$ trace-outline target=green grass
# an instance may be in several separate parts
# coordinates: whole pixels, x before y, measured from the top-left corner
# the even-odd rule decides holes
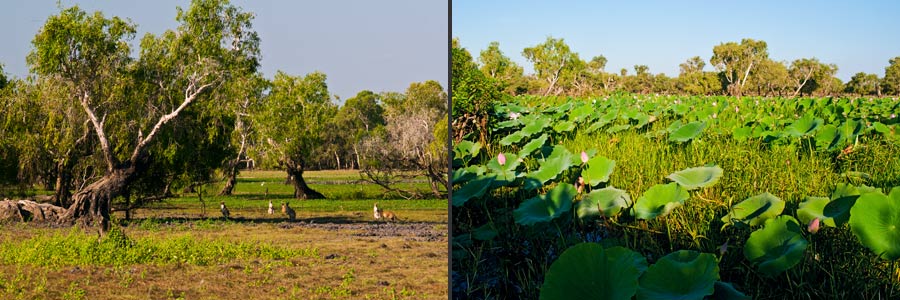
[[[517,226],[511,214],[522,201],[544,192],[500,187],[484,198],[470,200],[462,207],[453,209],[453,268],[459,278],[454,280],[454,293],[474,298],[538,298],[544,275],[560,253],[579,242],[599,242],[604,244],[625,246],[641,253],[651,262],[675,250],[688,249],[715,254],[727,240],[729,247],[719,264],[721,280],[734,283],[737,288],[756,299],[807,299],[894,298],[900,296],[900,271],[895,264],[879,260],[871,251],[860,244],[848,228],[825,228],[816,235],[807,236],[811,243],[802,262],[776,278],[764,278],[743,256],[742,248],[751,231],[732,227],[721,230],[721,219],[733,204],[763,192],[768,192],[788,202],[783,214],[793,215],[804,196],[829,196],[836,185],[849,180],[840,174],[852,171],[871,175],[864,183],[887,191],[900,184],[900,146],[872,135],[860,137],[855,151],[839,159],[832,153],[811,151],[803,146],[764,143],[758,140],[741,142],[707,129],[699,139],[685,144],[672,144],[665,138],[650,138],[646,134],[665,129],[674,119],[663,118],[643,129],[631,129],[612,134],[603,130],[590,134],[579,133],[587,127],[581,124],[574,134],[562,135],[549,144],[560,144],[576,154],[591,148],[617,162],[608,185],[626,190],[635,200],[653,185],[667,182],[666,175],[686,168],[715,163],[724,169],[724,176],[712,187],[693,192],[689,200],[671,214],[648,221],[636,220],[624,217],[582,223],[568,214],[551,222],[532,226]],[[467,235],[486,224],[499,232],[491,241],[473,240]],[[499,152],[515,153],[519,148],[498,146],[501,136],[485,148],[485,157],[495,157]],[[578,176],[573,169],[560,175],[556,182],[575,183]],[[537,168],[536,163],[526,161],[527,173]]]
[[[281,261],[297,257],[319,257],[318,250],[313,247],[302,249],[287,249],[260,242],[232,242],[198,237],[190,233],[173,236],[169,235],[156,237],[128,238],[117,226],[103,238],[88,234],[81,230],[74,228],[66,233],[55,232],[36,235],[23,240],[7,240],[0,242],[0,264],[42,266],[54,269],[72,266],[121,266],[141,264],[165,265],[172,264],[189,264],[201,266],[225,263],[237,260],[265,259]]]

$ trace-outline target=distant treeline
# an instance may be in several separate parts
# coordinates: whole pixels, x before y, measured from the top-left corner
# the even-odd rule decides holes
[[[709,60],[696,56],[689,58],[681,65],[678,77],[670,77],[663,74],[652,74],[647,65],[635,65],[632,70],[625,69],[610,71],[605,70],[607,58],[601,55],[585,61],[560,38],[548,37],[544,43],[523,49],[522,54],[533,66],[534,74],[524,75],[523,69],[500,51],[498,42],[492,42],[474,59],[478,69],[501,86],[503,92],[513,95],[525,94],[587,96],[623,92],[649,94],[722,95],[745,95],[791,97],[798,96],[880,96],[900,94],[900,56],[889,60],[883,77],[862,72],[857,73],[846,83],[835,77],[839,66],[820,61],[816,58],[799,58],[789,63],[770,59],[766,42],[761,40],[744,39],[740,42],[725,42],[713,47],[713,54]],[[453,39],[453,48],[468,52],[460,47],[457,39]],[[707,64],[714,67],[715,71],[702,71]]]

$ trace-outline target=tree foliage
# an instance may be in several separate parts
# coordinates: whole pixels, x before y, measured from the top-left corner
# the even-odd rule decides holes
[[[308,187],[302,177],[304,171],[309,168],[310,158],[322,151],[322,145],[328,131],[332,130],[327,123],[337,112],[337,106],[331,101],[326,82],[326,75],[318,71],[302,76],[294,76],[278,71],[274,76],[268,96],[263,99],[261,112],[254,119],[259,132],[257,144],[264,160],[269,164],[274,165],[286,171],[290,177],[295,187],[295,197],[300,199],[323,198],[324,196]]]

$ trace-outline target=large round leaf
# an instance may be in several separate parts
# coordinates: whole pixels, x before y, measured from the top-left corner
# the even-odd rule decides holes
[[[489,189],[495,179],[495,175],[483,175],[469,181],[459,189],[452,192],[452,205],[457,207],[465,204],[470,199],[483,196]]]
[[[622,208],[627,207],[631,204],[631,199],[626,191],[607,186],[606,188],[594,190],[585,196],[577,205],[577,213],[580,218],[595,217],[602,215],[607,217],[611,217],[619,213]]]
[[[559,121],[553,126],[553,130],[556,132],[560,133],[572,131],[575,127],[575,123],[572,121]]]
[[[553,150],[546,160],[542,161],[538,169],[527,176],[530,180],[526,180],[524,188],[527,190],[532,190],[538,188],[550,180],[555,178],[560,174],[566,170],[572,165],[573,155],[565,147],[557,145],[553,149]]]
[[[793,123],[789,126],[785,128],[784,133],[789,136],[796,137],[800,137],[811,134],[823,124],[823,119],[817,118],[811,114],[807,114],[802,117]]]
[[[582,105],[574,109],[573,108],[569,114],[569,118],[575,122],[580,123],[589,116],[593,113],[594,109],[591,105]]]
[[[546,116],[542,116],[537,118],[532,122],[526,123],[527,125],[521,129],[522,134],[526,136],[530,136],[536,133],[543,131],[543,129],[547,127],[551,124],[551,120]]]
[[[454,146],[454,161],[459,161],[459,163],[464,164],[468,162],[471,158],[476,156],[479,152],[481,148],[481,144],[469,141],[461,141]]]
[[[833,218],[829,217],[824,214],[824,207],[831,201],[825,197],[810,197],[808,196],[801,202],[797,211],[797,216],[802,224],[809,224],[810,221],[816,218],[820,220],[821,224],[832,227],[836,227]]]
[[[651,219],[661,215],[665,215],[669,213],[674,209],[682,205],[685,200],[689,198],[689,192],[674,182],[668,184],[658,184],[653,186],[644,193],[635,203],[633,211],[633,215],[639,219]]]
[[[719,300],[752,300],[752,298],[739,291],[730,283],[718,281],[715,284],[715,290],[713,296],[714,299]]]
[[[462,184],[470,180],[482,175],[486,172],[486,167],[482,165],[473,165],[467,167],[454,169],[452,176],[451,181],[454,185]]]
[[[801,229],[796,219],[790,216],[783,215],[766,221],[762,229],[756,230],[751,234],[744,247],[744,254],[747,259],[758,266],[759,271],[768,276],[774,276],[790,268],[799,263],[808,244],[801,234]]]
[[[894,187],[888,197],[880,192],[865,193],[858,198],[850,213],[850,223],[851,229],[863,245],[869,248],[880,257],[887,260],[897,260],[900,256],[900,187]]]
[[[766,192],[761,194],[751,197],[733,206],[730,212],[721,219],[724,223],[723,228],[728,225],[732,225],[736,223],[743,223],[752,226],[756,226],[762,224],[768,219],[780,215],[784,208],[785,202],[777,197]]]
[[[712,166],[710,167],[696,167],[683,170],[670,174],[667,178],[671,179],[688,190],[691,190],[710,186],[716,183],[723,175],[723,169],[717,166]]]
[[[837,127],[830,124],[822,126],[820,130],[816,134],[816,144],[817,148],[825,150],[833,150],[841,146],[843,140],[843,136],[839,132]]]
[[[528,136],[524,134],[522,134],[524,133],[520,130],[510,134],[501,139],[499,143],[500,145],[507,146],[518,143],[524,138]]]
[[[493,183],[493,187],[505,186],[515,181],[518,175],[516,171],[517,167],[520,165],[520,161],[515,154],[503,153],[506,159],[504,165],[500,165],[497,155],[487,163],[486,166],[496,177]]]
[[[643,257],[631,250],[620,247],[605,249],[598,243],[582,243],[571,247],[563,252],[557,260],[549,268],[540,291],[540,300],[573,299],[631,299],[637,290],[639,276],[647,267],[647,262]]]
[[[611,173],[612,173],[615,166],[615,161],[609,159],[603,156],[596,155],[587,162],[587,166],[582,174],[586,183],[587,183],[591,186],[595,186],[603,182],[607,182]]]
[[[685,142],[695,138],[700,135],[700,134],[706,126],[706,122],[692,122],[682,126],[669,134],[669,140],[675,142]]]
[[[665,256],[649,267],[639,280],[639,286],[636,299],[700,299],[713,294],[715,282],[719,279],[719,270],[715,256],[708,253],[701,253],[690,250],[679,250]]]
[[[565,183],[561,183],[549,191],[547,194],[541,195],[525,200],[513,213],[516,223],[523,225],[531,225],[542,222],[546,222],[558,217],[571,209],[573,200],[577,192],[575,187],[571,184]]]
[[[823,209],[823,214],[827,217],[832,218],[835,226],[840,226],[849,221],[850,215],[850,211],[861,194],[879,191],[875,188],[863,185],[861,186],[856,186],[844,183],[838,183],[831,196],[831,200]]]
[[[536,150],[543,146],[546,142],[549,136],[545,133],[538,137],[533,139],[527,143],[522,147],[518,153],[518,156],[523,158],[529,155]]]

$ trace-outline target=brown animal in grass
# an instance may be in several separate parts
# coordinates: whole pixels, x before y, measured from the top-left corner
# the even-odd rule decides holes
[[[220,209],[224,217],[227,219],[230,217],[230,213],[228,209],[225,205],[224,202],[220,202]]]
[[[296,215],[295,211],[291,208],[289,206],[287,203],[282,203],[282,212],[288,215],[289,221],[293,222],[295,219]]]
[[[376,202],[374,205],[374,216],[376,220],[383,219],[391,221],[396,221],[397,218],[395,213],[391,211],[385,211],[379,208],[378,207]]]

